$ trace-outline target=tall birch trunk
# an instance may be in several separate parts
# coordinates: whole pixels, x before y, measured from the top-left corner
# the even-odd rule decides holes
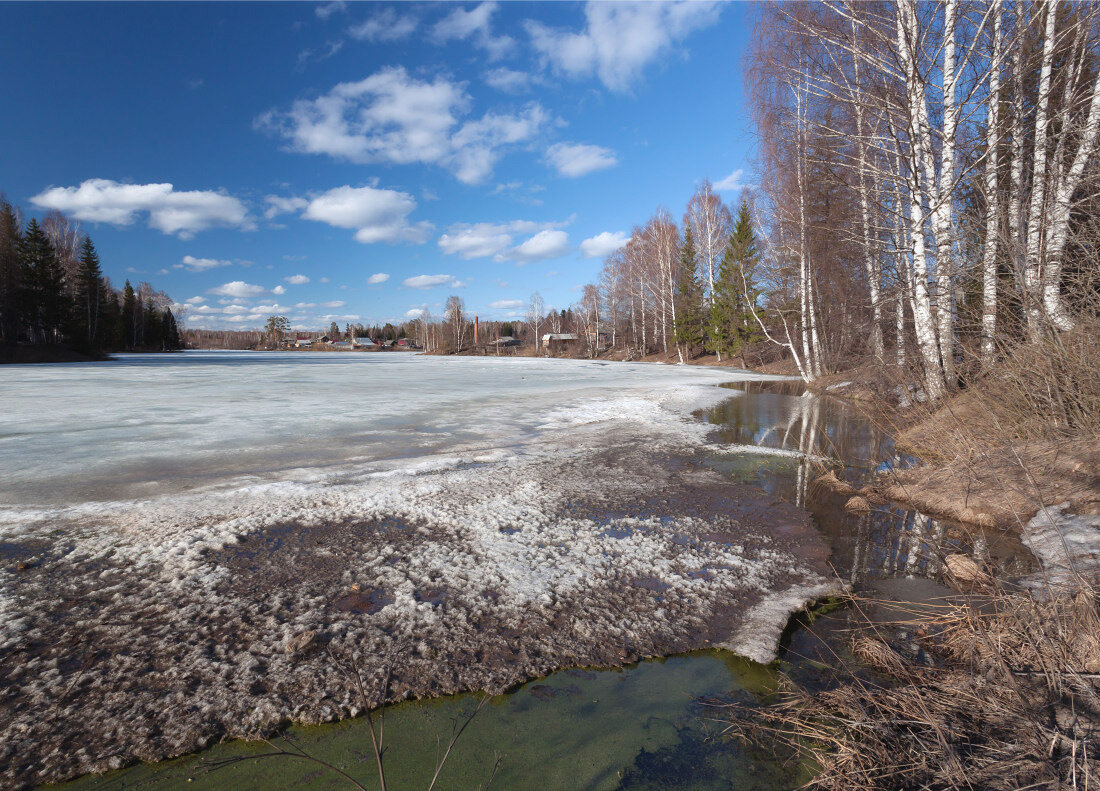
[[[997,309],[997,258],[1001,202],[998,190],[998,174],[1000,133],[1000,77],[1002,50],[1001,27],[1001,0],[994,0],[994,18],[992,63],[989,78],[988,137],[985,170],[986,214],[986,235],[983,253],[983,294],[981,348],[983,366],[988,370],[994,364]]]
[[[1042,319],[1041,298],[1041,265],[1043,246],[1044,215],[1047,179],[1049,104],[1051,89],[1051,77],[1056,28],[1056,2],[1048,0],[1047,4],[1044,39],[1034,137],[1034,157],[1031,190],[1031,197],[1027,233],[1027,248],[1024,274],[1026,307],[1029,329],[1033,337],[1039,334]]]

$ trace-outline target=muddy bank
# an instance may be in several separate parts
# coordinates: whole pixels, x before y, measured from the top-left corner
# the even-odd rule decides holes
[[[365,477],[340,486],[263,489],[264,513],[243,516],[238,504],[221,496],[197,495],[187,525],[173,524],[174,513],[145,502],[137,512],[106,503],[96,514],[55,514],[47,529],[4,536],[2,664],[0,671],[0,763],[6,784],[27,785],[186,753],[224,737],[257,737],[289,721],[315,723],[358,714],[362,703],[330,658],[330,652],[351,659],[368,679],[380,679],[392,657],[391,699],[437,695],[472,689],[499,690],[568,666],[616,666],[639,659],[721,644],[761,662],[771,658],[790,611],[831,590],[824,547],[804,511],[694,465],[689,454],[666,447],[652,435],[576,428],[555,451],[535,458],[484,453],[415,474]]]

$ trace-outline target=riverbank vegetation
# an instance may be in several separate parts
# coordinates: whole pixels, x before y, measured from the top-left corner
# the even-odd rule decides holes
[[[21,211],[0,197],[0,362],[28,362],[94,359],[106,351],[136,350],[163,351],[181,348],[179,329],[169,296],[143,281],[135,291],[128,279],[119,291],[102,272],[98,253],[90,237],[61,213],[52,211],[40,223],[35,217],[24,223]]]

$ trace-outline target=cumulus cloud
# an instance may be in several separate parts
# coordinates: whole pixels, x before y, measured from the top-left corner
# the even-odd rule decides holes
[[[532,234],[561,227],[564,223],[540,223],[519,220],[501,224],[493,223],[457,223],[449,226],[446,232],[438,239],[437,244],[444,253],[456,255],[467,260],[478,258],[492,258],[499,262],[515,260],[509,251],[517,235]]]
[[[559,73],[575,78],[596,75],[608,89],[625,92],[636,82],[647,65],[665,54],[694,31],[716,23],[721,10],[721,3],[696,0],[682,0],[678,2],[588,2],[585,8],[585,27],[578,33],[551,28],[537,21],[527,20],[526,28],[536,52]]]
[[[497,2],[484,2],[468,11],[460,6],[455,8],[451,13],[437,22],[432,29],[432,38],[439,43],[444,43],[450,40],[471,40],[475,45],[486,52],[490,60],[495,60],[507,54],[515,45],[514,40],[507,36],[492,36],[491,19],[498,7]]]
[[[208,293],[230,297],[254,297],[262,294],[266,291],[262,286],[247,283],[243,281],[231,281],[209,290]]]
[[[478,183],[487,178],[506,150],[535,137],[550,120],[550,114],[536,101],[513,113],[488,113],[478,119],[459,120],[468,113],[472,102],[463,85],[439,76],[430,81],[412,78],[403,67],[389,67],[359,82],[340,83],[320,98],[297,100],[288,111],[270,111],[257,118],[256,126],[282,136],[292,149],[303,153],[321,154],[360,164],[434,164],[449,170],[465,183]]]
[[[269,195],[264,198],[268,206],[264,213],[264,217],[269,220],[281,214],[299,211],[304,208],[309,203],[304,198],[296,197],[284,197],[273,195]]]
[[[362,317],[358,314],[327,314],[325,315],[317,316],[315,320],[319,323],[328,323],[333,321],[342,322],[358,321]]]
[[[520,264],[561,257],[570,250],[567,232],[559,230],[543,230],[511,250],[511,257]]]
[[[230,266],[232,262],[228,260],[220,260],[208,258],[197,258],[190,255],[185,255],[182,259],[181,263],[173,265],[173,268],[182,269],[192,272],[200,272],[219,267]]]
[[[580,251],[585,258],[602,258],[623,247],[627,242],[629,238],[625,232],[603,232],[595,236],[584,240],[580,245]]]
[[[524,300],[510,299],[504,299],[489,303],[490,308],[501,310],[502,309],[513,309],[521,307],[525,305]]]
[[[325,223],[331,226],[356,230],[355,239],[364,244],[380,242],[392,244],[403,242],[418,244],[425,242],[434,227],[426,221],[413,224],[409,223],[408,216],[417,206],[416,201],[407,193],[372,187],[360,187],[342,186],[318,195],[309,201],[302,216],[307,219]]]
[[[618,160],[612,150],[595,145],[568,143],[558,143],[549,147],[546,153],[548,162],[553,165],[561,175],[571,178],[579,177],[588,173],[612,167],[617,164]]]
[[[465,284],[455,278],[451,275],[440,274],[438,275],[420,275],[408,278],[403,281],[403,285],[407,287],[421,289],[428,289],[446,285],[452,287],[463,287]]]
[[[733,191],[742,189],[747,186],[742,180],[743,174],[743,169],[739,168],[726,177],[713,185],[716,190],[723,191]]]
[[[284,278],[285,281],[293,285],[299,285],[309,283],[311,279],[307,276],[302,274],[297,274]]]
[[[386,282],[391,276],[387,273],[380,273],[375,273],[368,277],[367,283],[372,285]]]
[[[483,76],[484,81],[491,87],[502,92],[512,94],[519,94],[529,91],[535,81],[529,73],[502,67],[487,71]]]
[[[426,313],[426,308],[422,307],[418,307],[409,309],[405,314],[405,318],[414,319],[421,318]]]
[[[171,183],[124,184],[107,179],[88,179],[76,187],[52,187],[31,198],[33,205],[48,209],[55,209],[81,221],[127,226],[134,223],[139,213],[148,213],[148,226],[167,234],[189,239],[197,232],[216,226],[250,228],[251,223],[243,202],[220,191],[177,191]]]
[[[348,35],[356,39],[374,42],[383,41],[396,41],[407,37],[413,33],[418,25],[418,18],[412,14],[400,15],[392,8],[387,7],[363,21],[348,28]]]
[[[184,301],[188,304],[193,305],[201,304],[206,301],[205,297],[199,296],[194,296]]]
[[[284,286],[278,285],[272,289],[272,293],[278,295],[285,294],[286,290]]]

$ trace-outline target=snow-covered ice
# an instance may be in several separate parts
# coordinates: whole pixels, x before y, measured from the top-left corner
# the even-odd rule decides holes
[[[374,679],[394,655],[392,698],[505,687],[568,665],[611,665],[714,644],[766,662],[790,611],[833,589],[825,576],[823,544],[803,512],[694,463],[709,444],[707,428],[690,411],[737,395],[712,385],[739,377],[728,370],[580,361],[425,357],[407,354],[231,353],[126,356],[112,365],[12,366],[0,373],[0,445],[7,463],[0,513],[0,762],[6,782],[37,782],[190,751],[215,738],[266,732],[289,719],[313,723],[358,713],[362,705],[349,681],[336,670],[330,655],[347,657]],[[311,630],[317,637],[299,652],[287,649],[295,638]]]
[[[1048,585],[1065,590],[1075,590],[1083,584],[1095,585],[1100,579],[1100,514],[1076,514],[1069,511],[1070,503],[1045,506],[1025,525],[1022,534],[1023,541],[1041,562],[1043,570],[1024,581],[1030,587],[1046,590]]]

